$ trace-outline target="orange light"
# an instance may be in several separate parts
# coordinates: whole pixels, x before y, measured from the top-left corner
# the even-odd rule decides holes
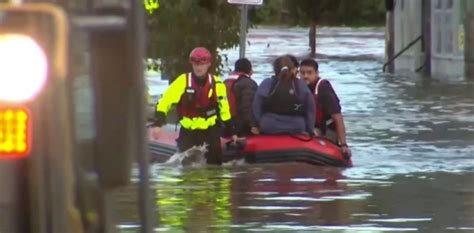
[[[9,159],[22,158],[28,156],[31,148],[31,118],[30,113],[27,109],[23,108],[0,108],[0,159]]]

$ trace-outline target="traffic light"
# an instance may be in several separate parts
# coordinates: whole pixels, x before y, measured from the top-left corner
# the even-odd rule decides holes
[[[58,6],[48,3],[27,3],[19,5],[0,4],[0,159],[19,159],[31,156],[55,160],[59,158],[73,158],[76,148],[75,121],[76,111],[73,81],[67,70],[68,60],[69,22],[66,13]],[[89,37],[91,69],[89,75],[92,81],[92,95],[94,111],[88,116],[94,119],[92,155],[99,182],[103,188],[112,188],[129,183],[132,163],[137,154],[144,153],[145,144],[144,133],[145,118],[143,114],[146,101],[143,97],[143,75],[142,52],[139,47],[141,42],[134,33],[135,27],[131,27],[133,14],[126,7],[99,7],[95,11],[98,17],[75,22],[71,25],[86,31]],[[114,19],[115,24],[110,24],[110,18]]]
[[[68,215],[66,210],[74,208],[74,197],[72,192],[73,170],[72,166],[74,133],[71,124],[71,112],[68,100],[67,57],[68,43],[68,22],[66,14],[60,7],[46,3],[34,3],[16,4],[0,3],[0,10],[0,163],[13,169],[6,173],[2,171],[1,176],[11,176],[8,182],[2,182],[2,189],[14,197],[8,201],[14,220],[8,232],[71,232],[67,227],[71,219],[78,219]],[[44,225],[53,226],[48,230],[40,230]],[[47,214],[56,213],[53,218]]]
[[[64,78],[66,74],[66,44],[67,26],[65,14],[60,9],[49,4],[32,4],[16,5],[1,3],[0,8],[0,159],[18,159],[27,157],[31,152],[35,144],[33,136],[41,126],[39,122],[35,122],[38,112],[36,107],[41,103],[45,96],[46,83],[53,83],[52,78]]]

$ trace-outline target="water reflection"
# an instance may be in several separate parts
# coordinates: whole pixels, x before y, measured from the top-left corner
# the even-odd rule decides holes
[[[213,169],[187,169],[183,170],[167,169],[164,168],[159,170],[155,170],[158,181],[156,185],[156,204],[158,207],[159,224],[166,227],[174,232],[184,231],[201,232],[205,232],[211,226],[225,226],[226,228],[231,224],[232,218],[230,210],[231,208],[231,180],[226,175],[227,171],[219,168]]]
[[[463,230],[474,229],[474,186],[472,182],[474,175],[459,175],[442,173],[396,176],[390,179],[353,179],[343,176],[340,169],[319,167],[296,164],[279,164],[264,166],[248,166],[236,168],[212,169],[205,171],[192,169],[186,170],[161,169],[155,170],[158,174],[159,180],[155,186],[160,225],[161,229],[170,232],[189,231],[193,232],[274,231],[320,231],[343,232],[373,232],[453,230]]]
[[[336,182],[342,177],[340,169],[328,168],[316,168],[312,165],[296,164],[282,164],[254,167],[248,167],[244,168],[245,174],[241,174],[233,180],[232,187],[232,197],[234,224],[245,225],[252,223],[259,223],[256,225],[261,225],[265,223],[275,222],[289,224],[305,225],[325,222],[330,223],[344,222],[344,220],[347,216],[347,212],[336,200],[343,197],[364,198],[360,193],[352,192],[346,184]],[[313,172],[308,173],[309,169]]]

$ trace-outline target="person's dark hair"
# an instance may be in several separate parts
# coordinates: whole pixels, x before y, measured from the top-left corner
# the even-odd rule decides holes
[[[240,58],[235,62],[234,69],[235,72],[242,72],[246,74],[250,74],[252,71],[252,65],[250,61],[246,58]]]
[[[306,66],[313,67],[315,71],[318,71],[319,67],[319,65],[314,59],[308,58],[306,59],[305,59],[301,62],[300,66]]]
[[[299,63],[297,58],[294,56],[290,54],[285,55],[290,59],[294,66],[294,67],[298,68],[299,67]]]
[[[273,67],[275,75],[280,79],[285,80],[295,79],[296,77],[294,73],[290,71],[295,68],[294,64],[288,56],[281,56],[276,59],[273,64]]]

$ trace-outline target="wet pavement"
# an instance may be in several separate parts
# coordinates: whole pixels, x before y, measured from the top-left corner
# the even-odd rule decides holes
[[[153,166],[152,188],[155,198],[158,226],[157,231],[178,232],[394,232],[402,231],[439,232],[474,232],[474,82],[462,80],[435,80],[412,75],[388,75],[382,73],[384,50],[384,29],[323,28],[319,30],[317,50],[321,76],[331,81],[341,101],[348,135],[348,142],[353,153],[354,167],[345,169],[312,166],[304,164],[244,165],[219,168],[212,167],[196,168],[168,168]],[[307,29],[297,28],[262,28],[250,30],[247,56],[254,64],[254,78],[259,81],[271,75],[271,63],[277,56],[290,53],[302,59],[309,51],[307,44]],[[122,232],[136,232],[136,212],[130,211],[118,211],[117,220]],[[151,91],[155,96],[164,89],[164,82],[150,76]],[[238,55],[238,49],[223,52],[228,58],[227,66],[231,68]],[[121,197],[117,208],[125,209],[133,202]]]

